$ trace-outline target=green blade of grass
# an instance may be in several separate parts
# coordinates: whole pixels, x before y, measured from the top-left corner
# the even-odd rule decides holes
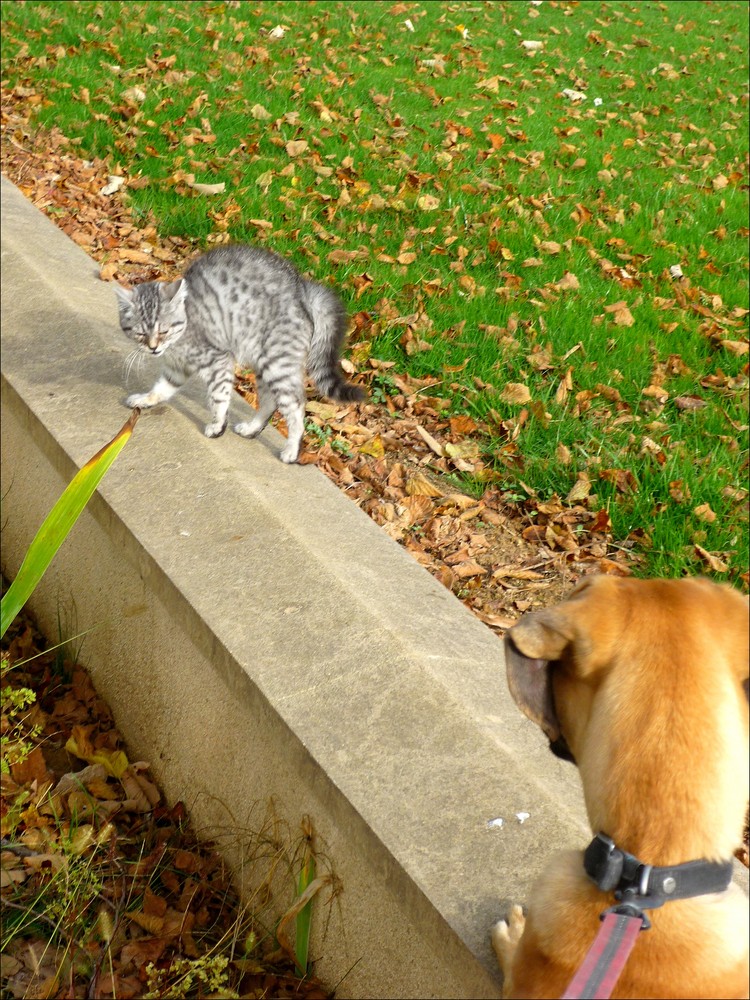
[[[296,919],[295,952],[296,963],[299,973],[304,976],[308,972],[309,947],[312,913],[312,896],[305,904],[299,912]],[[297,890],[298,896],[302,896],[314,880],[315,876],[315,862],[313,854],[310,850],[306,855],[298,880]]]
[[[139,410],[134,409],[130,417],[115,437],[89,460],[74,477],[46,518],[29,547],[22,564],[13,582],[2,599],[0,614],[0,638],[4,635],[7,629],[31,595],[103,477],[129,439],[139,415]]]

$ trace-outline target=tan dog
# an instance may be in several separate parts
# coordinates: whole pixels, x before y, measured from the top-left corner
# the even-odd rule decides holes
[[[643,581],[602,576],[585,579],[561,606],[525,616],[505,637],[509,689],[522,710],[543,728],[557,753],[569,749],[579,768],[591,830],[607,834],[619,848],[651,866],[671,866],[702,859],[715,862],[730,860],[742,837],[748,797],[748,601],[733,589],[701,579]],[[653,928],[640,932],[612,996],[623,998],[748,998],[748,899],[736,885],[723,892],[667,901],[661,908],[647,910]],[[582,850],[558,854],[531,891],[525,919],[519,906],[492,930],[493,944],[505,976],[505,997],[561,998],[598,932],[601,912],[617,903],[612,892],[602,892],[584,871]]]

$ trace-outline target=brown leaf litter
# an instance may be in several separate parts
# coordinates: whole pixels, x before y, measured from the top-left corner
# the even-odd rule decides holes
[[[2,996],[9,998],[128,998],[202,995],[199,978],[192,990],[179,985],[186,972],[208,967],[241,998],[303,998],[321,1000],[330,994],[313,976],[299,979],[288,942],[263,930],[262,906],[257,908],[260,922],[243,905],[232,888],[231,874],[210,841],[200,841],[191,830],[183,802],[168,808],[145,762],[129,762],[107,706],[98,696],[87,673],[75,663],[57,663],[54,651],[42,652],[43,642],[29,620],[21,617],[12,624],[2,644],[13,668],[4,677],[2,733],[10,733],[11,691],[27,687],[37,695],[23,722],[31,753],[3,774],[0,807],[3,923]],[[290,849],[275,818],[269,830],[262,833],[275,868]],[[285,927],[295,917],[294,883],[289,875],[291,909]],[[331,886],[331,876],[323,871],[314,890]],[[258,898],[265,892],[262,878]]]

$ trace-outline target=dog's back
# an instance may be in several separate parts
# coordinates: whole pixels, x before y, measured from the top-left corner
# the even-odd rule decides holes
[[[526,616],[510,631],[505,647],[511,690],[523,711],[568,748],[579,767],[592,831],[607,833],[621,849],[652,866],[677,865],[694,860],[727,861],[741,841],[746,813],[749,771],[747,685],[750,641],[747,599],[731,588],[700,579],[646,581],[595,576],[584,581],[561,606]],[[732,885],[726,892],[673,901],[649,913],[653,929],[641,934],[611,996],[615,997],[748,997],[748,910],[745,895]],[[524,929],[499,925],[492,937],[507,976],[506,996],[560,997],[597,934],[600,913],[615,902],[611,894],[600,891],[584,872],[581,851],[558,856],[531,892]]]

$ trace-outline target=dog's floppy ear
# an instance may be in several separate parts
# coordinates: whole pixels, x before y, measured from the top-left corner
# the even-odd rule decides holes
[[[551,662],[559,660],[572,638],[569,619],[563,607],[525,615],[505,636],[504,645],[508,685],[512,696],[524,714],[540,726],[553,744],[562,736],[554,703],[550,667]]]

